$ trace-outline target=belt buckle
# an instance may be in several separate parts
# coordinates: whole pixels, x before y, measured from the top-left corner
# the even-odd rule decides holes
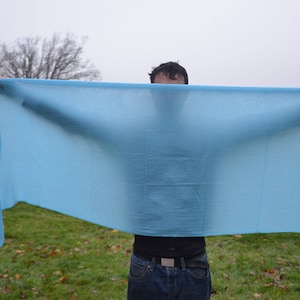
[[[173,258],[161,258],[161,266],[168,267],[175,267],[175,259]]]

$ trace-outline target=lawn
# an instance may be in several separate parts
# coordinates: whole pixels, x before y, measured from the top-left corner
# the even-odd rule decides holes
[[[132,235],[106,228],[80,220],[19,202],[14,208],[3,211],[6,237],[5,243],[0,250],[0,299],[62,299],[73,300],[81,299],[85,300],[92,299],[109,300],[126,299],[127,279],[131,250],[133,239]],[[300,300],[300,234],[277,234],[230,235],[207,238],[207,245],[213,280],[213,300],[240,299],[261,299],[266,300],[277,299]]]

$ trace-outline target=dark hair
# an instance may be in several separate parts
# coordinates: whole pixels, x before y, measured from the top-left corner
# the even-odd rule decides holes
[[[157,67],[153,68],[152,72],[150,73],[149,74],[151,83],[154,83],[154,81],[157,75],[161,73],[167,76],[171,79],[174,80],[176,79],[176,75],[178,75],[183,78],[185,84],[188,84],[188,75],[186,71],[182,66],[175,62],[168,62],[166,63],[161,64]]]

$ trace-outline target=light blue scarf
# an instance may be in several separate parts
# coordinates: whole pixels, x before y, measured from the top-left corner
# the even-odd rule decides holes
[[[21,201],[63,213],[105,226],[136,234],[156,236],[201,236],[240,233],[269,232],[300,232],[300,89],[208,87],[198,86],[150,84],[115,84],[90,82],[12,79],[0,79],[0,122],[1,144],[0,173],[0,197],[2,209],[7,209]]]

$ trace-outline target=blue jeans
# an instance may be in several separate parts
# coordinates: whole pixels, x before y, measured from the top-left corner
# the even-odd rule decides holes
[[[133,254],[131,260],[130,271],[128,285],[128,300],[179,300],[206,300],[210,299],[211,289],[211,280],[209,268],[189,268],[165,267],[155,263],[155,261],[150,261],[139,258]],[[207,256],[205,255],[194,259],[207,263]]]

